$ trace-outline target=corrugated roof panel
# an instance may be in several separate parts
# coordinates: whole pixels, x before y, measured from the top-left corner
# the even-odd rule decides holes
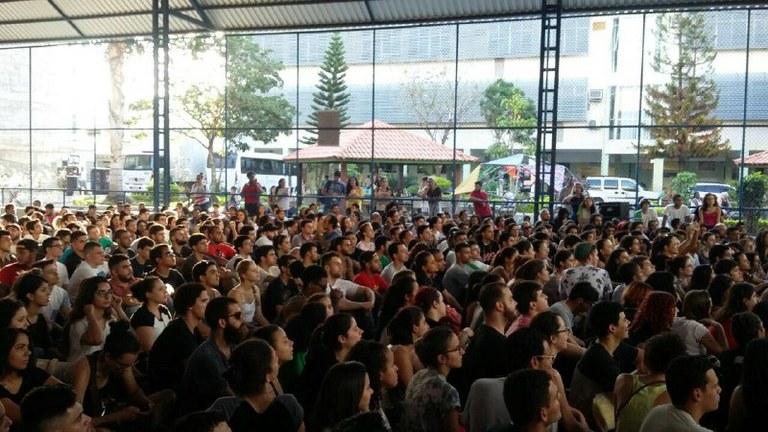
[[[665,7],[663,6],[674,7],[679,6],[679,2],[667,0],[563,0],[563,9],[567,11],[572,10],[599,9],[608,9],[619,10],[652,7]],[[727,3],[730,1],[736,2],[739,0],[696,0],[684,2],[688,5],[693,4],[698,4],[702,5],[718,3]]]
[[[367,12],[362,2],[352,2],[348,3],[272,6],[265,7],[212,9],[207,12],[211,19],[223,28],[252,28],[257,29],[261,27],[271,28],[282,27],[341,24],[352,23],[365,24],[369,22]]]
[[[10,21],[34,19],[51,18],[59,17],[58,12],[46,1],[35,0],[31,1],[0,2],[0,22],[5,21]]]
[[[50,22],[43,26],[36,24],[22,24],[0,25],[0,40],[9,42],[39,40],[49,40],[75,38],[79,36],[71,26],[65,22]]]
[[[216,6],[243,5],[252,5],[262,3],[274,4],[277,3],[291,3],[304,2],[307,0],[198,0],[203,7]]]
[[[95,18],[79,19],[74,22],[82,32],[88,36],[93,37],[113,35],[143,35],[150,34],[152,29],[152,17],[150,13],[145,15],[134,15],[104,18]]]
[[[66,15],[71,17],[80,16],[88,16],[114,14],[137,12],[146,12],[151,13],[152,9],[152,0],[93,0],[89,1],[77,0],[56,0],[56,3]],[[170,0],[169,5],[171,9],[190,9],[191,6],[188,0]]]

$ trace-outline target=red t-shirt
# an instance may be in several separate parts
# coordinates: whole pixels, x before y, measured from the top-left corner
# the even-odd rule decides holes
[[[235,249],[231,246],[225,243],[221,243],[217,245],[212,244],[214,243],[209,243],[208,254],[215,257],[224,258],[227,260],[231,259],[236,253]]]
[[[382,278],[380,274],[376,273],[359,272],[353,279],[353,282],[359,285],[367,287],[371,289],[376,292],[383,294],[388,290],[388,283]]]
[[[482,202],[476,201],[472,201],[474,208],[474,213],[481,218],[488,217],[492,215],[491,209],[489,203],[487,203],[488,197],[487,193],[484,191],[474,191],[474,190],[470,193],[470,197],[482,200]]]
[[[19,273],[22,269],[18,262],[14,262],[3,267],[0,271],[0,284],[4,285],[9,288],[13,285]]]
[[[250,181],[242,187],[241,194],[245,203],[248,204],[257,204],[259,201],[259,197],[263,190],[257,182],[252,182]]]

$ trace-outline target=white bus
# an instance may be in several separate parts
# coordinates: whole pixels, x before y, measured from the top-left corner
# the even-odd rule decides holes
[[[123,190],[131,192],[145,192],[153,180],[153,168],[157,162],[162,169],[162,158],[155,158],[153,151],[129,151],[124,154],[123,173]],[[195,181],[197,173],[206,172],[206,152],[201,146],[187,146],[183,154],[175,149],[170,162],[170,176],[173,182],[190,187]]]
[[[227,156],[225,169],[221,174],[221,182],[227,186],[226,191],[232,186],[236,186],[240,190],[247,180],[246,173],[253,171],[259,183],[268,190],[271,186],[276,186],[281,178],[285,178],[287,186],[292,188],[296,186],[297,180],[297,171],[295,163],[287,163],[282,160],[283,156],[279,154],[267,152],[243,152],[241,153],[231,153]],[[214,163],[218,170],[222,165],[221,156],[217,154]]]

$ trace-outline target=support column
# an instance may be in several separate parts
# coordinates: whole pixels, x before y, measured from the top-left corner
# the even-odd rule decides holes
[[[154,184],[153,199],[155,212],[159,211],[162,204],[170,202],[170,167],[169,136],[169,75],[168,71],[169,63],[169,0],[153,0],[152,27],[154,78],[153,114],[153,151],[154,159],[153,170]]]

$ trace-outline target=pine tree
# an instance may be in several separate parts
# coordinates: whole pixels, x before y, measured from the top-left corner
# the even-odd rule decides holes
[[[348,66],[345,60],[345,51],[343,41],[339,33],[334,33],[326,50],[324,60],[319,73],[319,82],[316,87],[318,91],[313,93],[312,112],[309,116],[307,124],[314,129],[307,131],[312,135],[303,140],[308,144],[312,144],[317,141],[318,111],[335,110],[339,112],[341,129],[349,125],[349,116],[347,112],[347,106],[350,100],[350,95],[347,91],[345,79]]]
[[[657,48],[652,61],[652,70],[669,76],[669,81],[662,85],[650,85],[646,87],[645,99],[647,106],[644,112],[652,118],[655,127],[648,130],[655,143],[645,148],[650,156],[676,159],[681,170],[688,158],[705,158],[718,156],[729,150],[729,142],[721,137],[721,122],[713,113],[719,102],[719,92],[712,78],[713,70],[712,64],[717,56],[711,41],[711,29],[702,13],[670,13],[659,15],[656,20],[656,30]]]

